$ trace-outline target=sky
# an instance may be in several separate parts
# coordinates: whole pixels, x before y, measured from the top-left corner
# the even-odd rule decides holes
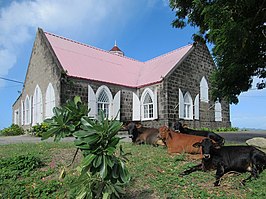
[[[29,62],[34,41],[38,27],[46,31],[106,50],[110,50],[116,41],[118,46],[127,56],[141,61],[145,61],[193,42],[191,35],[197,31],[194,27],[187,27],[183,29],[172,28],[171,23],[176,14],[168,7],[168,0],[109,0],[111,1],[100,0],[0,0],[0,130],[12,124],[12,106],[18,97],[22,89],[23,84],[3,80],[2,78],[12,79],[20,82],[24,82],[27,69]],[[255,89],[255,84],[260,81],[256,79],[251,90],[240,95],[238,105],[231,105],[231,111],[230,111],[232,126],[240,128],[247,128],[266,129],[266,89],[260,90]],[[211,51],[211,45],[208,46]]]

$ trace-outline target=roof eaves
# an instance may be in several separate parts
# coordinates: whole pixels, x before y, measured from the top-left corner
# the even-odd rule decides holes
[[[91,48],[95,50],[110,54],[114,56],[118,56],[124,59],[127,59],[138,62],[143,63],[143,62],[137,60],[129,57],[116,54],[113,53],[109,51],[103,49],[97,48],[97,47],[82,43],[71,39],[67,38],[51,33],[44,31],[44,33],[48,34],[55,37],[65,40],[69,42],[72,42],[76,44],[81,45],[86,47]]]
[[[148,60],[145,62],[143,63],[148,63],[153,61],[157,61],[155,60],[160,59],[168,55],[180,50],[189,46],[193,47],[193,44],[188,44],[188,45],[180,47],[180,48],[175,49],[171,51],[161,55],[153,58],[149,60]]]
[[[126,87],[131,88],[137,88],[137,86],[133,85],[135,86],[130,85],[122,84],[111,82],[100,80],[98,80],[90,78],[86,78],[74,76],[67,75],[67,76],[72,78],[84,80],[98,82],[105,83],[113,85]]]

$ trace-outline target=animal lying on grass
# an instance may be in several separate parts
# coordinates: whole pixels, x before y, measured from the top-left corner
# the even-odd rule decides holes
[[[176,124],[176,129],[174,130],[178,130],[181,133],[185,134],[201,136],[209,138],[213,140],[219,144],[219,145],[223,146],[225,141],[225,139],[219,135],[211,131],[197,130],[192,129],[185,127],[184,128],[180,122],[179,121],[177,126]]]
[[[131,138],[133,143],[138,144],[149,144],[154,146],[163,145],[165,145],[164,144],[159,137],[159,132],[157,128],[154,128],[144,127],[140,124],[137,124],[132,122],[130,123],[129,123],[127,128],[128,130],[128,132]]]
[[[258,178],[260,173],[265,169],[266,165],[266,154],[258,149],[252,146],[219,146],[218,144],[207,138],[200,142],[196,142],[193,146],[197,148],[201,147],[202,152],[203,156],[201,164],[199,164],[185,171],[180,174],[182,176],[187,175],[195,171],[204,170],[202,171],[215,170],[216,168],[216,181],[214,182],[214,186],[219,186],[221,181],[221,177],[227,172],[234,171],[242,173],[246,172],[250,172],[252,174],[248,178],[243,180],[242,183],[243,185],[252,178]]]
[[[205,137],[190,135],[179,133],[176,132],[165,126],[159,128],[160,136],[160,137],[165,143],[168,149],[168,153],[182,153],[199,154],[201,153],[200,149],[196,148],[192,146],[195,142],[199,142],[206,138]],[[201,155],[198,157],[201,158]]]

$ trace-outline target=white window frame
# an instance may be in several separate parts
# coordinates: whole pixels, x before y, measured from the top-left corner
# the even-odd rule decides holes
[[[14,124],[17,124],[18,126],[19,122],[19,109],[15,109],[17,110],[14,110],[14,122],[13,120]]]
[[[41,124],[43,121],[43,109],[42,94],[41,90],[38,84],[35,88],[33,99],[33,125],[38,124],[36,123]]]
[[[186,92],[184,96],[184,119],[191,120],[193,120],[193,103],[192,98],[189,92]]]
[[[103,89],[106,91],[108,96],[110,105],[109,108],[109,112],[108,119],[114,119],[116,116],[116,120],[120,120],[120,107],[121,91],[118,91],[115,95],[113,99],[112,94],[110,90],[107,86],[103,85],[98,88],[95,94],[91,86],[89,84],[88,86],[88,109],[90,109],[88,116],[93,118],[96,119],[98,115],[98,106],[97,101],[100,94]]]
[[[199,108],[200,104],[199,103],[199,94],[197,94],[194,101],[194,118],[195,120],[199,120],[199,114],[200,116]]]
[[[184,99],[183,94],[180,88],[179,90],[179,117],[180,119],[184,119]]]
[[[107,118],[110,119],[111,119],[113,115],[112,114],[112,107],[113,99],[112,94],[110,90],[107,86],[103,85],[99,87],[96,93],[96,112],[98,116],[99,114],[99,110],[100,112],[99,105],[100,104],[102,105],[101,110],[104,110],[105,114],[107,114]],[[105,92],[107,96],[108,100],[108,102],[99,102],[99,97],[102,92]]]
[[[222,110],[221,103],[217,100],[215,103],[215,121],[222,121]]]
[[[207,81],[205,77],[203,76],[200,83],[200,100],[201,102],[205,102],[208,103],[209,101],[209,95],[208,93],[209,89]]]
[[[155,94],[150,88],[146,88],[143,92],[141,96],[140,102],[141,110],[141,119],[142,121],[153,120],[158,118],[157,109],[157,91],[155,88]],[[147,95],[149,95],[152,101],[151,103],[145,103],[145,100]],[[148,116],[145,112],[145,111],[148,106],[148,110],[149,112],[151,108],[152,110],[152,114],[148,113]]]
[[[24,102],[25,116],[24,114],[25,118],[25,125],[29,125],[30,123],[30,116],[31,108],[30,99],[28,95],[27,95]]]
[[[51,83],[49,83],[46,90],[45,105],[45,118],[50,118],[54,116],[53,109],[55,106],[55,94],[53,86]]]
[[[21,124],[23,127],[24,123],[24,112],[25,114],[24,109],[24,102],[25,101],[21,100],[21,110],[20,108],[21,112]]]

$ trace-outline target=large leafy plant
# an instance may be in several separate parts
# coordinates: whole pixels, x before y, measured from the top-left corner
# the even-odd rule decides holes
[[[75,131],[80,129],[80,125],[81,119],[82,117],[87,115],[89,110],[88,110],[87,106],[82,103],[80,98],[81,97],[77,96],[72,100],[68,100],[66,104],[64,106],[60,107],[56,107],[53,109],[54,115],[52,118],[44,120],[49,126],[49,130],[48,128],[47,132],[43,133],[42,140],[46,139],[50,137],[54,136],[54,141],[60,141],[60,139],[64,138],[64,137],[72,135]]]
[[[130,179],[128,171],[125,165],[127,158],[123,151],[121,145],[119,151],[117,151],[117,145],[121,138],[117,137],[117,132],[121,129],[122,125],[118,120],[108,120],[104,118],[102,111],[98,120],[92,120],[86,116],[81,119],[82,124],[81,129],[73,134],[76,137],[75,144],[77,148],[81,149],[84,156],[84,159],[80,167],[80,175],[78,185],[81,188],[79,192],[79,198],[118,198],[123,191],[122,186],[129,182]],[[90,186],[90,189],[86,188]]]
[[[75,97],[73,101],[68,101],[68,103],[60,108],[54,108],[54,116],[45,122],[49,123],[50,129],[44,133],[42,139],[46,139],[50,137],[54,136],[54,141],[58,141],[68,135],[73,135],[76,139],[74,142],[77,150],[81,150],[84,158],[79,167],[78,168],[80,175],[75,184],[74,182],[74,187],[79,189],[77,198],[119,198],[123,191],[123,186],[130,181],[129,173],[125,165],[127,160],[126,155],[123,151],[121,145],[118,151],[117,146],[121,138],[117,137],[117,133],[121,128],[123,124],[116,120],[116,118],[109,120],[105,117],[104,113],[100,112],[99,118],[95,120],[86,116],[88,112],[87,107],[83,105],[79,97]]]

